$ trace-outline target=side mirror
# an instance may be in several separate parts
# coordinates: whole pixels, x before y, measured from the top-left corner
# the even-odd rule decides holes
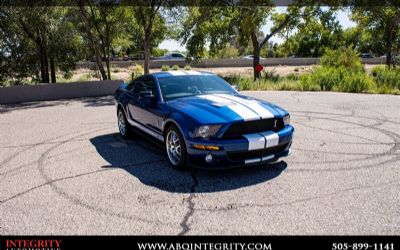
[[[239,91],[239,89],[238,85],[232,85],[233,88],[237,91]]]
[[[145,99],[154,100],[155,98],[155,96],[151,90],[147,91],[141,91],[140,93],[140,97]]]

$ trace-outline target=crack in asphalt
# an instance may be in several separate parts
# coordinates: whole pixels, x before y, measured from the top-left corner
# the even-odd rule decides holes
[[[131,215],[127,215],[123,213],[106,209],[92,205],[81,199],[68,193],[64,190],[56,185],[55,183],[51,182],[53,180],[44,172],[45,162],[46,158],[47,160],[48,155],[51,151],[64,144],[66,144],[73,140],[85,135],[102,130],[101,128],[97,130],[91,130],[88,132],[81,133],[76,136],[63,141],[55,145],[42,153],[38,161],[38,169],[43,179],[50,183],[48,184],[57,194],[66,199],[73,204],[101,214],[113,216],[120,218],[129,220],[134,221],[139,221],[144,222],[149,224],[158,225],[172,226],[172,223],[165,222],[156,219],[152,220],[148,220],[137,216]],[[139,166],[148,164],[148,160],[143,162],[137,163],[131,165]],[[101,168],[108,168],[111,166],[108,165]],[[102,129],[109,129],[107,127]]]
[[[178,235],[184,235],[190,231],[190,228],[188,222],[189,220],[193,215],[195,211],[195,204],[194,199],[196,196],[195,194],[196,190],[195,190],[199,183],[195,174],[196,174],[196,171],[192,169],[191,176],[193,183],[190,189],[190,194],[188,198],[186,199],[188,204],[188,210],[182,220],[180,224],[180,225],[182,229]]]
[[[112,169],[99,169],[94,171],[93,171],[75,175],[71,176],[54,179],[41,184],[30,188],[23,191],[24,192],[17,193],[17,194],[3,200],[0,200],[0,204],[2,204],[8,201],[12,200],[30,192],[34,190],[38,189],[47,185],[62,181],[70,179],[72,179],[92,174],[110,170]]]
[[[322,195],[320,195],[304,198],[298,199],[291,201],[279,203],[273,203],[261,204],[253,203],[233,204],[229,204],[226,206],[221,207],[205,208],[197,208],[196,210],[200,211],[215,212],[225,212],[233,210],[252,208],[267,208],[284,206],[307,202],[336,196],[347,192],[363,190],[374,188],[374,189],[387,186],[400,184],[400,179],[397,179],[383,183],[381,183],[374,185],[363,185],[355,187],[346,188]]]
[[[44,142],[43,142],[28,144],[12,145],[8,145],[0,146],[0,148],[15,148],[32,147],[32,146],[34,147],[36,146],[47,145],[57,144],[63,141],[46,141]],[[79,142],[86,141],[86,139],[81,139],[77,140],[73,140],[70,142]]]

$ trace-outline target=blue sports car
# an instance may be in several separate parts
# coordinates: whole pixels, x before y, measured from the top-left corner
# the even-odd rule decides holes
[[[294,129],[290,124],[290,117],[287,111],[273,104],[241,95],[226,81],[212,73],[192,71],[171,71],[144,75],[132,81],[128,84],[122,84],[115,93],[119,132],[124,137],[130,137],[134,127],[164,143],[168,159],[172,166],[178,169],[183,169],[189,166],[203,168],[224,168],[265,163],[275,161],[279,158],[289,155]]]

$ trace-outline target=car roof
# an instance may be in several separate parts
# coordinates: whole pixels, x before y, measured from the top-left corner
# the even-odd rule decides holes
[[[157,78],[166,78],[176,76],[181,76],[198,75],[216,75],[212,73],[204,71],[165,71],[161,72],[158,72],[150,74],[151,75]]]

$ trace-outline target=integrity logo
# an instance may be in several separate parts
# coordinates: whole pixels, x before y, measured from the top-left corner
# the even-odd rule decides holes
[[[5,242],[5,250],[61,250],[61,246],[62,240],[52,239],[40,239],[36,240],[28,239],[6,239]]]

